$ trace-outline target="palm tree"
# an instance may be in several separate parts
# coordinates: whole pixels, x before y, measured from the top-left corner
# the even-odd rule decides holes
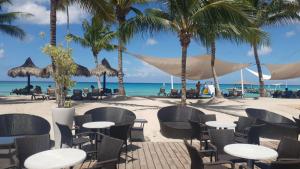
[[[0,27],[0,31],[11,36],[16,37],[20,39],[24,39],[25,35],[26,35],[24,31],[20,28],[17,26],[11,24],[11,22],[12,22],[22,16],[27,16],[29,15],[21,12],[12,12],[2,13],[4,12],[0,13]],[[3,6],[7,4],[11,4],[11,1],[9,0],[0,0],[0,12],[2,11]]]
[[[93,17],[92,20],[91,24],[86,20],[83,21],[82,26],[84,33],[83,37],[78,36],[71,34],[68,35],[72,40],[84,47],[91,48],[91,50],[93,54],[95,65],[97,67],[99,62],[98,61],[98,54],[103,50],[105,50],[110,51],[115,49],[116,47],[115,45],[111,44],[111,40],[116,36],[116,32],[110,31],[110,26],[106,24],[102,21],[101,20],[96,18],[97,17]],[[100,77],[97,77],[98,87],[100,88],[101,84],[100,81]]]
[[[264,26],[277,25],[284,24],[288,24],[300,19],[300,16],[298,15],[299,9],[299,4],[295,2],[291,1],[281,0],[273,0],[270,2],[258,0],[248,0],[255,9],[254,13],[254,27],[258,28],[258,29]],[[261,97],[267,96],[264,87],[264,82],[261,65],[258,52],[258,46],[260,41],[256,39],[252,38],[252,40],[250,44],[253,49],[253,51],[257,67],[257,69],[259,76],[259,92]]]
[[[267,34],[255,28],[250,25],[235,25],[228,23],[230,24],[223,24],[205,25],[208,27],[205,29],[201,29],[200,28],[198,37],[204,45],[208,48],[210,48],[211,58],[211,66],[212,72],[215,88],[215,96],[218,97],[224,97],[222,96],[217,76],[217,74],[215,69],[216,49],[216,40],[219,39],[223,39],[233,41],[239,44],[239,43],[244,42],[248,42],[252,40],[250,39],[256,35],[258,35],[257,39],[261,39],[259,41],[264,44],[268,44],[269,43]],[[209,31],[203,31],[205,30],[211,30]]]
[[[217,24],[220,22],[228,23],[226,22],[240,23],[249,22],[247,16],[241,9],[246,7],[249,8],[249,6],[240,2],[223,0],[210,1],[202,0],[166,0],[164,4],[166,5],[166,9],[163,10],[159,9],[150,9],[146,10],[146,16],[140,15],[133,19],[128,22],[124,29],[131,30],[135,32],[143,31],[147,30],[151,32],[154,31],[172,31],[178,35],[181,46],[182,55],[181,58],[181,76],[182,88],[181,103],[186,105],[186,70],[187,50],[192,38],[194,38],[198,36],[199,29],[205,29],[204,25],[210,25]]]

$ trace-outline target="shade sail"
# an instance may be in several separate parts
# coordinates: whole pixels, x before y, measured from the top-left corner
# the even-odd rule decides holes
[[[250,69],[246,68],[246,70],[257,77],[259,77],[259,76],[258,72],[256,72]],[[270,75],[266,75],[264,74],[262,75],[264,80],[270,80],[271,78],[271,76]]]
[[[205,55],[201,56],[189,57],[187,58],[186,71],[186,78],[190,80],[197,80],[208,79],[213,77],[211,69],[211,56],[209,55]],[[179,77],[181,76],[181,57],[171,58],[166,58],[154,57],[144,56],[127,52],[126,53],[136,57],[137,58],[169,74]],[[249,64],[244,64],[234,63],[223,61],[216,59],[215,62],[215,66],[218,77],[226,74],[231,73],[249,66]]]
[[[271,80],[283,80],[296,78],[300,77],[300,63],[298,62],[299,63],[285,64],[267,64],[266,66],[269,70],[271,74]]]

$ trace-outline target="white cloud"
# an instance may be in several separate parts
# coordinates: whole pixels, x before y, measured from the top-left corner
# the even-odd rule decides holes
[[[39,24],[49,24],[50,22],[50,16],[49,1],[43,0],[29,0],[19,1],[15,0],[12,5],[7,6],[7,10],[10,11],[14,11],[30,13],[34,16],[28,17],[26,17],[21,20],[22,21],[26,23]],[[87,17],[87,13],[82,10],[78,5],[70,5],[69,8],[70,23],[81,23],[82,20]],[[66,12],[61,11],[57,11],[57,24],[66,24],[67,22],[67,17]]]
[[[285,33],[285,36],[289,38],[290,37],[292,37],[296,35],[296,32],[294,31],[289,31]]]
[[[268,46],[261,46],[258,50],[258,55],[260,56],[264,56],[268,55],[272,52],[272,48]],[[250,56],[254,56],[253,49],[252,49],[248,51],[247,55]]]
[[[4,57],[4,48],[0,47],[0,59]]]
[[[163,73],[160,70],[148,64],[149,63],[142,62],[141,66],[130,70],[130,72],[127,68],[126,70],[124,69],[125,74],[127,77],[140,78],[156,77],[157,75]]]
[[[151,46],[156,45],[158,43],[155,39],[151,38],[148,38],[146,42],[146,45]]]

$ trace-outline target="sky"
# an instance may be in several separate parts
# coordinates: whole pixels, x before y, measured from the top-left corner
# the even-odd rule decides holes
[[[34,16],[19,19],[15,24],[24,29],[27,35],[23,41],[11,37],[0,32],[0,81],[6,81],[13,80],[22,81],[26,78],[12,78],[7,76],[7,70],[13,67],[23,64],[27,57],[31,57],[34,63],[39,67],[44,67],[50,64],[50,58],[41,52],[42,47],[50,41],[49,10],[49,0],[12,0],[13,4],[4,8],[5,11],[15,11],[31,13]],[[278,64],[300,62],[300,23],[293,23],[295,24],[270,27],[264,27],[263,29],[268,32],[272,43],[268,46],[259,46],[259,53],[262,64]],[[142,34],[137,34],[126,46],[127,50],[131,52],[149,56],[164,57],[180,57],[181,53],[181,47],[177,35],[169,32],[160,32],[152,35]],[[169,83],[171,79],[169,75],[124,53],[123,64],[125,76],[123,81],[128,82],[161,83]],[[255,63],[252,50],[249,44],[236,44],[232,42],[224,40],[218,40],[216,45],[217,49],[216,55],[218,59],[239,63]],[[95,65],[93,60],[92,53],[89,48],[84,48],[72,41],[70,45],[73,51],[73,57],[75,62],[92,69]],[[70,12],[70,29],[72,34],[81,35],[83,34],[81,26],[82,21],[89,18],[89,14],[82,10],[76,5],[72,5],[69,10]],[[67,33],[66,20],[66,13],[59,11],[57,15],[58,16],[57,27],[57,43],[66,45],[64,37]],[[188,55],[193,56],[206,54],[207,50],[198,42],[192,41],[188,49]],[[102,51],[99,55],[99,60],[106,58],[110,63],[112,67],[117,68],[117,51],[110,52]],[[221,83],[232,83],[240,81],[240,72],[235,72],[218,78]],[[256,84],[258,80],[256,76],[244,71],[244,80]],[[84,78],[86,77],[73,77],[77,81],[97,81],[94,77]],[[289,84],[300,84],[300,79],[287,80]],[[267,81],[266,84],[281,83],[285,84],[285,81]],[[107,81],[116,82],[118,78],[109,78]],[[43,80],[50,81],[51,79],[32,78],[35,80]],[[268,70],[263,68],[264,74],[269,74]],[[40,35],[41,31],[45,33],[44,39]],[[180,82],[180,78],[175,78],[175,82]],[[249,68],[256,71],[255,65]],[[205,82],[210,80],[201,80]],[[194,83],[192,80],[188,82]]]

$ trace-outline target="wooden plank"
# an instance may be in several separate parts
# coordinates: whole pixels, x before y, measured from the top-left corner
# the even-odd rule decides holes
[[[142,143],[137,143],[137,145],[141,148],[139,149],[138,150],[139,160],[141,169],[148,169],[146,160],[143,148]]]
[[[132,161],[133,159],[132,164],[133,162],[132,168],[135,169],[141,169],[141,168],[139,160],[141,160],[139,158],[138,149],[142,148],[140,147],[139,147],[135,142],[134,146],[136,146],[140,148],[135,149],[133,152],[133,157]]]
[[[144,151],[147,164],[148,168],[149,169],[155,169],[155,167],[152,157],[150,153],[150,151],[147,145],[147,143],[142,143],[142,146]]]
[[[164,145],[164,143],[158,143],[158,147],[159,146],[162,153],[162,155],[163,153],[168,164],[171,169],[177,169],[177,168],[171,157],[171,156]]]
[[[184,158],[185,161],[187,165],[190,165],[191,161],[190,160],[189,154],[186,153],[179,144],[180,144],[179,141],[178,143],[174,143],[174,144],[181,155],[183,159]]]
[[[179,151],[181,150],[177,148],[176,143],[167,143],[173,152],[176,157],[183,167],[187,169],[190,168],[190,164],[184,157],[182,152]]]
[[[163,154],[160,148],[158,143],[153,143],[153,147],[155,150],[157,154],[161,164],[163,168],[164,169],[170,169],[170,168],[165,157],[165,156],[164,152]]]
[[[176,168],[181,169],[185,167],[179,162],[177,157],[173,151],[172,150],[168,143],[167,143],[162,144],[166,147],[166,149],[170,155],[173,162],[176,166]]]
[[[153,143],[148,142],[148,143],[145,144],[148,146],[148,147],[154,163],[156,169],[163,169],[162,165],[157,153],[156,152],[154,148]]]

